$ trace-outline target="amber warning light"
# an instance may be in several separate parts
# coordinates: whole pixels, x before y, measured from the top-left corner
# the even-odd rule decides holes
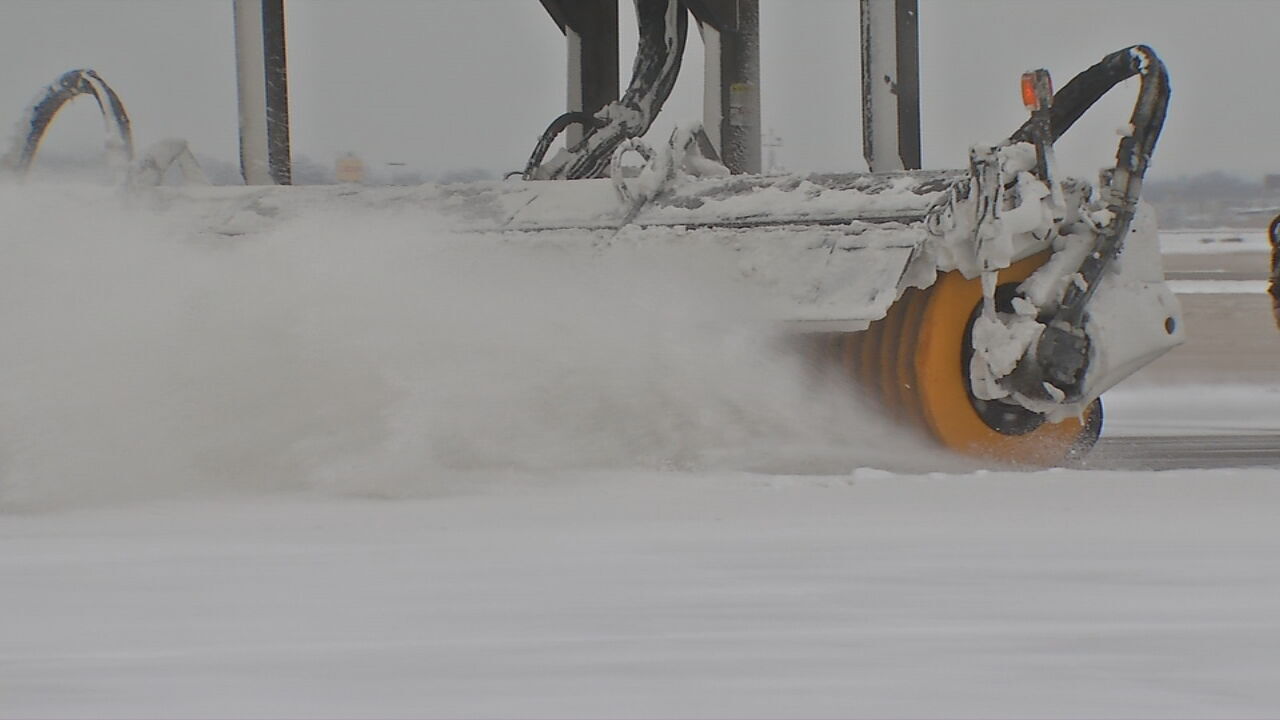
[[[1052,98],[1052,83],[1048,71],[1042,69],[1023,73],[1021,77],[1021,93],[1024,106],[1030,111],[1036,111],[1042,109],[1041,97]],[[1045,89],[1043,95],[1038,91],[1042,82]]]

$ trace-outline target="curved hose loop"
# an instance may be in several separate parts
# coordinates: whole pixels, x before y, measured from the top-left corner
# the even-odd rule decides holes
[[[621,159],[627,152],[635,152],[643,158],[647,166],[651,166],[655,162],[656,153],[649,145],[639,138],[628,138],[619,144],[611,156],[610,171],[610,177],[616,192],[622,201],[637,210],[648,198],[653,192],[645,192],[636,182],[635,187],[627,183]],[[628,221],[622,224],[628,224],[633,217],[633,213],[629,213]]]
[[[684,0],[634,0],[640,39],[630,84],[621,99],[607,106],[594,115],[595,122],[587,126],[581,140],[546,163],[525,170],[527,179],[572,179],[605,177],[614,149],[625,140],[644,135],[670,94],[678,75],[688,32],[688,14]],[[530,161],[539,156],[536,150]]]
[[[1034,368],[1019,365],[1020,384],[1028,393],[1040,393],[1045,380],[1072,397],[1078,397],[1090,356],[1090,341],[1084,329],[1089,301],[1097,288],[1103,272],[1119,253],[1134,217],[1144,175],[1165,119],[1170,95],[1167,69],[1152,49],[1144,45],[1136,45],[1109,54],[1098,63],[1077,75],[1055,95],[1050,111],[1051,138],[1056,141],[1102,96],[1125,79],[1139,75],[1141,84],[1130,122],[1130,131],[1119,143],[1115,167],[1102,172],[1100,193],[1112,218],[1101,230],[1095,249],[1081,263],[1077,272],[1082,282],[1069,283],[1052,317],[1042,321],[1045,327],[1036,344]],[[1009,138],[1011,142],[1031,140],[1030,120]]]
[[[522,174],[523,179],[528,180],[535,179],[535,174],[551,144],[563,131],[573,124],[581,124],[589,128],[599,128],[607,124],[606,120],[585,112],[571,111],[563,114],[555,119],[542,134],[529,159]]]
[[[59,110],[70,100],[82,94],[92,95],[99,105],[107,130],[106,147],[109,161],[117,163],[126,170],[133,157],[133,144],[130,121],[123,105],[115,91],[93,69],[76,69],[65,73],[47,87],[38,100],[28,107],[18,129],[26,129],[25,136],[20,132],[9,152],[3,159],[3,164],[21,177],[28,172],[48,127]]]
[[[1116,85],[1135,75],[1141,75],[1143,82],[1132,119],[1138,120],[1145,107],[1153,111],[1160,97],[1158,117],[1151,118],[1156,121],[1155,134],[1151,139],[1147,150],[1148,158],[1163,121],[1169,93],[1167,70],[1151,48],[1144,45],[1135,45],[1109,54],[1096,64],[1078,74],[1055,94],[1050,111],[1050,130],[1054,141],[1063,136],[1087,110]],[[1031,121],[1028,121],[1011,136],[1012,141],[1030,141]]]
[[[1085,308],[1096,287],[1103,270],[1119,252],[1135,214],[1144,175],[1165,120],[1170,94],[1167,70],[1153,50],[1145,45],[1136,45],[1113,53],[1074,78],[1056,94],[1051,109],[1051,132],[1055,140],[1068,130],[1084,112],[1108,91],[1124,80],[1136,75],[1140,77],[1141,84],[1130,121],[1131,132],[1120,141],[1114,168],[1104,174],[1106,202],[1114,217],[1104,230],[1097,248],[1081,265],[1080,272],[1085,282],[1082,290],[1079,283],[1070,285],[1060,305],[1056,318],[1078,328],[1083,320]]]

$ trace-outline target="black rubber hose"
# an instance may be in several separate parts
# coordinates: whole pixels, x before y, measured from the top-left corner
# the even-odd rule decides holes
[[[81,94],[89,94],[95,98],[104,117],[111,116],[120,132],[120,139],[127,159],[133,159],[133,144],[130,121],[123,105],[115,91],[92,69],[78,69],[66,72],[50,85],[44,96],[31,107],[28,113],[28,128],[21,148],[14,160],[14,168],[21,176],[29,170],[43,138],[52,120],[65,103]],[[104,98],[90,79],[103,89]]]
[[[1103,199],[1113,216],[1104,228],[1094,251],[1084,258],[1077,271],[1083,282],[1069,284],[1051,318],[1042,321],[1046,328],[1038,338],[1032,366],[1019,365],[1017,384],[1031,397],[1044,395],[1043,382],[1048,381],[1071,397],[1078,397],[1089,364],[1090,342],[1084,328],[1088,306],[1105,270],[1121,250],[1136,212],[1143,179],[1165,120],[1170,93],[1167,69],[1152,49],[1144,45],[1136,45],[1108,54],[1098,63],[1077,75],[1055,95],[1050,111],[1051,140],[1057,140],[1108,91],[1129,77],[1140,76],[1141,83],[1130,121],[1130,131],[1120,142],[1114,167],[1104,175]],[[1009,138],[1014,142],[1031,142],[1033,120],[1029,120]]]
[[[1153,95],[1161,92],[1168,97],[1168,76],[1163,64],[1149,46],[1135,45],[1109,54],[1094,65],[1078,74],[1054,95],[1050,113],[1050,128],[1053,142],[1063,136],[1096,102],[1116,85],[1131,77],[1141,74],[1152,77],[1154,81],[1150,89]],[[1011,136],[1014,141],[1030,141],[1030,120]],[[1158,118],[1153,118],[1159,126],[1163,124],[1164,116],[1162,111]],[[1148,66],[1148,71],[1144,74],[1143,66]],[[1154,149],[1154,137],[1150,145]]]
[[[1078,75],[1054,97],[1051,120],[1054,139],[1058,138],[1090,107],[1106,92],[1127,78],[1137,75],[1141,78],[1141,85],[1130,121],[1132,131],[1120,141],[1111,181],[1113,196],[1107,200],[1116,216],[1107,227],[1106,233],[1095,252],[1086,258],[1079,271],[1085,281],[1083,289],[1075,283],[1068,286],[1056,317],[1075,327],[1080,326],[1089,299],[1095,291],[1103,270],[1120,251],[1134,216],[1143,179],[1166,116],[1170,93],[1167,71],[1163,63],[1148,46],[1138,45],[1110,54],[1097,64]],[[1063,96],[1064,108],[1058,109],[1058,96]]]
[[[683,0],[635,0],[639,38],[638,48],[630,83],[618,103],[594,116],[599,122],[593,126],[586,126],[581,140],[568,149],[567,158],[554,165],[536,165],[526,170],[525,176],[543,179],[572,179],[602,177],[607,174],[614,150],[627,139],[641,136],[647,131],[671,92],[678,75],[688,32],[688,12]]]
[[[581,124],[588,128],[595,128],[602,127],[607,121],[600,119],[589,113],[572,111],[563,114],[555,119],[542,134],[531,155],[522,174],[525,180],[534,179],[534,174],[542,162],[551,144],[565,129],[574,124]]]

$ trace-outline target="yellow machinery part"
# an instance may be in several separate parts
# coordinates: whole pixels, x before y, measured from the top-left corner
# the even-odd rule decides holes
[[[1024,434],[1005,434],[991,428],[976,411],[967,387],[968,379],[962,360],[968,325],[982,299],[981,279],[967,279],[955,271],[943,273],[928,290],[908,289],[885,316],[863,332],[842,335],[840,352],[845,370],[874,394],[892,418],[924,429],[946,447],[970,455],[1025,465],[1053,465],[1069,459],[1080,447],[1096,440],[1097,425],[1073,418],[1057,423],[1044,423]],[[1045,253],[1021,261],[998,273],[998,284],[1023,281],[1048,259]],[[1088,413],[1100,413],[1100,403],[1094,402]]]

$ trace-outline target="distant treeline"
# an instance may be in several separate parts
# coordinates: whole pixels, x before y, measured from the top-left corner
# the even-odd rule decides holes
[[[1249,179],[1221,171],[1216,171],[1170,179],[1152,179],[1145,182],[1143,195],[1157,210],[1160,226],[1166,228],[1265,227],[1276,212],[1246,212],[1251,209],[1280,208],[1280,189],[1268,189],[1261,178]]]

